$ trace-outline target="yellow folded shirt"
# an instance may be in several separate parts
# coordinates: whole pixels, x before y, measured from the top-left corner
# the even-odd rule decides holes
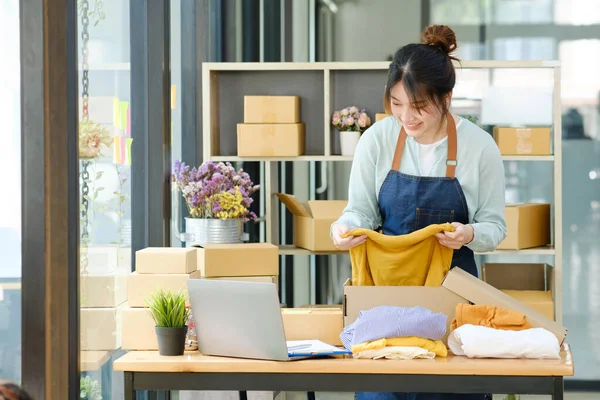
[[[375,350],[393,346],[410,346],[419,347],[432,352],[441,357],[446,357],[448,352],[446,347],[440,339],[435,341],[428,339],[414,336],[408,337],[386,338],[358,344],[351,347],[352,354],[367,350]]]
[[[434,235],[443,231],[452,231],[456,230],[450,223],[434,224],[409,234],[395,236],[385,235],[369,229],[357,228],[351,230],[343,236],[359,236],[366,235],[367,239],[363,244],[356,246],[349,251],[352,265],[352,286],[441,286],[443,279],[450,268],[454,250],[440,244]]]

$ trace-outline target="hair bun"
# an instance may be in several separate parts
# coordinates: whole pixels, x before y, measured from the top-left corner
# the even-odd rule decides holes
[[[457,43],[455,33],[451,28],[445,25],[431,25],[426,27],[422,34],[422,43],[426,45],[437,47],[449,55],[457,49]]]

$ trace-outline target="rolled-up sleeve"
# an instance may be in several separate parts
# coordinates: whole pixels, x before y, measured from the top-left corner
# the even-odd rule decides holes
[[[474,251],[481,252],[485,252],[494,251],[500,242],[506,237],[507,231],[504,213],[505,207],[505,174],[503,161],[499,150],[494,143],[485,147],[482,153],[479,164],[479,191],[477,208],[474,214],[472,225],[474,229],[474,239],[466,246]]]
[[[376,169],[377,159],[380,149],[375,137],[377,133],[375,126],[363,133],[356,147],[349,180],[348,204],[339,219],[332,224],[332,226],[338,223],[344,224],[351,229],[356,228],[376,229],[381,223],[381,218],[378,205],[377,196]]]

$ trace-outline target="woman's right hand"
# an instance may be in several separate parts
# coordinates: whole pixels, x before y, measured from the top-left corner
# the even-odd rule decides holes
[[[342,237],[342,235],[347,233],[351,230],[348,227],[342,224],[334,224],[332,228],[332,237],[334,245],[340,250],[346,251],[352,248],[365,242],[367,238],[366,235],[358,236],[354,236]]]

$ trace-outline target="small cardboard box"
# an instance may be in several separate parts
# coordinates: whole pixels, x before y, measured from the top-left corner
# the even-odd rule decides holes
[[[536,311],[550,319],[555,320],[554,307],[554,302],[552,293],[553,281],[553,268],[547,264],[539,263],[487,263],[482,266],[482,279],[487,283],[525,304]]]
[[[80,345],[82,351],[101,351],[99,350],[109,351],[116,350],[121,347],[121,315],[124,305],[118,307],[102,308],[82,308],[80,311]]]
[[[342,344],[339,336],[343,328],[343,317],[342,308],[285,308],[281,310],[286,338],[286,340],[319,340],[332,345],[340,345]]]
[[[128,277],[128,303],[130,307],[146,307],[146,299],[150,297],[155,292],[160,289],[176,292],[180,290],[186,294],[186,304],[189,305],[189,297],[187,294],[187,279],[200,279],[200,271],[195,271],[189,274],[139,274],[133,271]]]
[[[127,274],[124,269],[111,274],[96,275],[98,274],[82,274],[80,278],[81,304],[81,308],[99,308],[116,307],[127,301]]]
[[[477,304],[495,306],[521,312],[534,327],[542,327],[553,333],[562,345],[567,335],[567,329],[556,322],[550,319],[508,295],[459,268],[455,267],[449,271],[440,287],[392,286],[351,286],[351,280],[347,281],[344,287],[344,326],[348,325],[355,321],[360,311],[369,309],[379,305],[388,305],[406,307],[422,306],[434,312],[443,312],[447,317],[448,328],[455,317],[457,304]],[[446,343],[447,335],[443,339]]]
[[[506,127],[494,126],[493,136],[499,148],[501,154],[506,155],[551,155],[551,132],[550,128],[544,127]]]
[[[231,277],[254,276],[279,276],[279,256],[278,247],[270,243],[241,243],[239,244],[206,244],[201,248],[197,248],[197,267],[201,277]]]
[[[197,262],[196,258],[197,252],[195,248],[153,247],[149,247],[136,252],[136,272],[140,274],[188,274],[194,272],[197,267]]]
[[[529,203],[523,204],[506,205],[505,209],[505,218],[507,226],[507,236],[497,247],[497,249],[513,249],[517,250],[545,246],[551,243],[550,218],[550,204],[544,203]]]
[[[237,142],[238,156],[243,157],[255,156],[256,157],[291,157],[303,155],[305,152],[305,126],[302,122],[292,124],[237,124]]]
[[[158,350],[158,344],[155,329],[155,325],[154,321],[149,313],[147,308],[135,308],[125,307],[121,313],[122,321],[121,326],[122,330],[121,335],[121,348],[124,350]]]
[[[392,114],[382,113],[376,113],[375,116],[375,122],[377,122],[381,120],[386,118]]]
[[[244,97],[244,123],[297,123],[301,121],[300,108],[300,96],[254,96],[248,95]]]
[[[312,251],[337,251],[330,236],[330,226],[339,218],[347,204],[347,200],[311,200],[304,204],[300,203],[293,195],[278,193],[277,195],[280,200],[294,216],[294,246]]]

